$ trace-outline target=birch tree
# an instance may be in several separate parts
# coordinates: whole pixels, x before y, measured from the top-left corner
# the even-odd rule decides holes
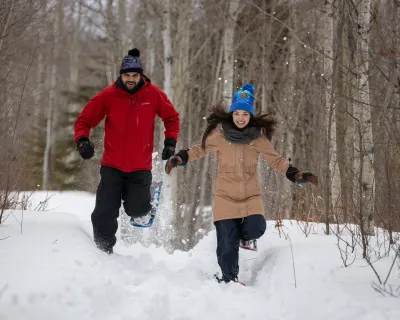
[[[169,97],[173,97],[172,76],[173,59],[172,48],[171,20],[171,0],[164,0],[163,3],[163,20],[162,33],[164,48],[163,60],[164,62],[164,93]]]
[[[208,109],[222,100],[229,106],[235,90],[246,82],[252,82],[256,89],[256,112],[273,112],[279,123],[273,142],[276,149],[300,168],[325,174],[322,188],[297,188],[263,164],[261,170],[266,217],[296,218],[300,220],[328,221],[333,212],[340,223],[363,221],[363,230],[369,230],[368,221],[373,217],[376,224],[392,231],[396,229],[398,201],[398,144],[400,140],[398,79],[399,75],[399,1],[387,0],[381,2],[375,0],[356,2],[327,0],[323,2],[293,1],[288,5],[280,1],[203,0],[199,1],[157,0],[125,2],[121,0],[62,2],[66,18],[60,17],[60,1],[23,2],[15,0],[7,0],[0,16],[0,53],[2,77],[0,83],[0,111],[3,125],[0,129],[0,158],[10,163],[10,168],[14,168],[12,146],[9,136],[15,125],[16,107],[14,102],[21,98],[18,90],[9,83],[22,83],[21,77],[26,75],[26,66],[21,57],[29,51],[36,54],[25,92],[35,92],[35,97],[22,96],[22,119],[34,105],[34,120],[16,124],[15,142],[23,137],[29,147],[26,133],[35,121],[41,128],[37,139],[43,143],[43,130],[50,135],[45,155],[44,145],[24,149],[24,170],[29,171],[33,155],[42,161],[47,157],[46,164],[38,169],[40,180],[47,180],[47,188],[55,187],[54,178],[73,179],[74,173],[53,166],[58,156],[55,146],[59,147],[65,132],[72,134],[73,130],[60,126],[61,121],[56,112],[78,111],[94,94],[116,79],[121,55],[125,55],[132,43],[141,50],[147,76],[166,93],[181,115],[181,128],[177,150],[199,143],[207,123]],[[212,226],[210,211],[213,199],[213,185],[217,167],[216,155],[208,155],[184,168],[180,167],[165,179],[159,218],[149,233],[148,242],[186,250],[192,247]],[[98,165],[101,154],[101,137],[94,131],[92,136],[96,146],[96,156],[89,162],[84,162],[80,175],[87,177],[80,182],[83,190],[94,191],[98,180]],[[158,118],[155,150],[161,156],[164,138],[164,124]],[[77,92],[81,101],[65,103],[64,89]],[[34,177],[29,175],[11,186],[33,185]],[[155,181],[163,171],[163,161],[155,161]],[[142,241],[142,234],[135,229],[136,241]],[[78,156],[70,138],[71,155]],[[161,243],[167,237],[174,238],[173,242]],[[41,41],[37,52],[32,44]],[[63,42],[68,44],[69,50],[62,50]],[[46,24],[53,24],[50,29],[41,28]],[[54,41],[58,41],[58,46],[53,52]],[[41,154],[38,158],[35,153],[38,148]],[[374,182],[375,175],[382,181]],[[128,223],[126,230],[133,232]]]
[[[359,2],[357,22],[358,27],[357,50],[357,55],[355,71],[358,77],[357,90],[357,102],[354,106],[354,115],[357,130],[354,148],[357,152],[355,157],[354,166],[354,170],[356,174],[358,207],[360,224],[363,234],[374,235],[373,211],[374,197],[374,182],[373,159],[373,142],[371,122],[370,95],[368,69],[369,71],[369,31],[371,15],[370,12],[370,0],[363,0]]]
[[[174,104],[174,97],[172,80],[173,74],[173,65],[174,63],[172,49],[171,18],[171,0],[165,0],[162,4],[163,11],[162,24],[162,34],[164,49],[163,55],[164,69],[164,76],[163,91]],[[171,228],[168,227],[175,212],[176,200],[176,195],[177,177],[175,173],[165,178],[163,182],[163,193],[161,197],[160,208],[160,217],[162,214],[162,224],[161,228],[164,232],[165,238],[169,239],[172,237]],[[159,146],[158,150],[162,151],[164,147],[164,131],[160,130]],[[160,160],[162,165],[161,155]]]
[[[240,0],[227,0],[227,6],[226,15],[224,21],[224,53],[223,76],[224,81],[223,88],[223,95],[224,99],[229,106],[232,100],[233,94],[234,65],[235,31],[239,10]]]
[[[156,57],[156,49],[155,38],[156,22],[154,8],[155,4],[151,1],[145,1],[144,6],[145,4],[145,10],[147,15],[146,22],[146,33],[147,55],[147,63],[146,65],[147,73],[151,79],[155,71]]]

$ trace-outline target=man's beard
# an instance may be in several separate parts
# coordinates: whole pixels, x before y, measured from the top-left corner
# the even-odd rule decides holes
[[[134,90],[137,85],[137,83],[133,81],[125,81],[127,82],[123,82],[128,91]],[[131,87],[128,86],[131,85]]]

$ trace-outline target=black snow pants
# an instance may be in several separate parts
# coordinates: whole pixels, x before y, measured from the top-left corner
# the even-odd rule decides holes
[[[229,219],[216,221],[215,224],[217,236],[217,250],[216,250],[218,262],[222,272],[222,279],[226,282],[237,280],[239,271],[239,252],[240,240],[255,240],[261,237],[265,233],[266,227],[266,222],[263,215],[252,215],[247,217],[238,219]]]
[[[101,166],[100,171],[101,179],[97,191],[95,208],[91,216],[94,236],[94,240],[98,248],[106,252],[111,253],[113,247],[116,243],[116,233],[118,228],[118,224],[117,220],[122,198],[124,208],[127,215],[135,217],[139,217],[147,214],[151,209],[151,197],[150,190],[152,179],[152,175],[151,171],[136,171],[127,173],[111,167],[105,166]]]

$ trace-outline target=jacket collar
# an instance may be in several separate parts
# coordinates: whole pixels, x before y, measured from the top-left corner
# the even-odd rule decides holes
[[[132,93],[128,92],[124,87],[124,86],[120,77],[113,83],[113,86],[118,93],[130,96],[131,97],[135,95],[151,83],[151,80],[147,77],[144,75],[142,75],[141,79],[138,85],[139,87],[137,90]]]

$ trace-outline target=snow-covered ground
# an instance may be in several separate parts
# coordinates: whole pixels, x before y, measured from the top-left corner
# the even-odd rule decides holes
[[[269,222],[266,234],[259,242],[259,252],[240,251],[240,280],[246,283],[246,287],[236,284],[219,284],[211,279],[212,274],[219,270],[215,256],[216,242],[215,231],[210,232],[191,252],[175,252],[171,256],[161,248],[145,248],[138,244],[126,248],[119,242],[115,248],[116,255],[109,256],[97,250],[92,241],[90,216],[94,203],[94,195],[82,193],[56,193],[52,196],[46,212],[22,211],[7,212],[8,217],[0,233],[0,253],[0,320],[38,319],[109,320],[150,319],[154,320],[259,319],[288,319],[361,320],[400,319],[400,298],[385,297],[371,288],[371,282],[376,280],[375,275],[361,258],[348,268],[343,267],[336,244],[336,237],[323,235],[322,226],[316,225],[309,237],[305,237],[295,223],[285,221],[285,230],[289,234],[290,242],[279,234],[273,222]],[[382,274],[390,268],[391,259],[385,259],[375,265]],[[388,283],[399,286],[400,282],[398,268],[396,265]],[[34,199],[37,203],[47,194],[38,192]],[[297,288],[295,288],[294,271],[296,275]],[[290,243],[293,249],[294,269]]]

